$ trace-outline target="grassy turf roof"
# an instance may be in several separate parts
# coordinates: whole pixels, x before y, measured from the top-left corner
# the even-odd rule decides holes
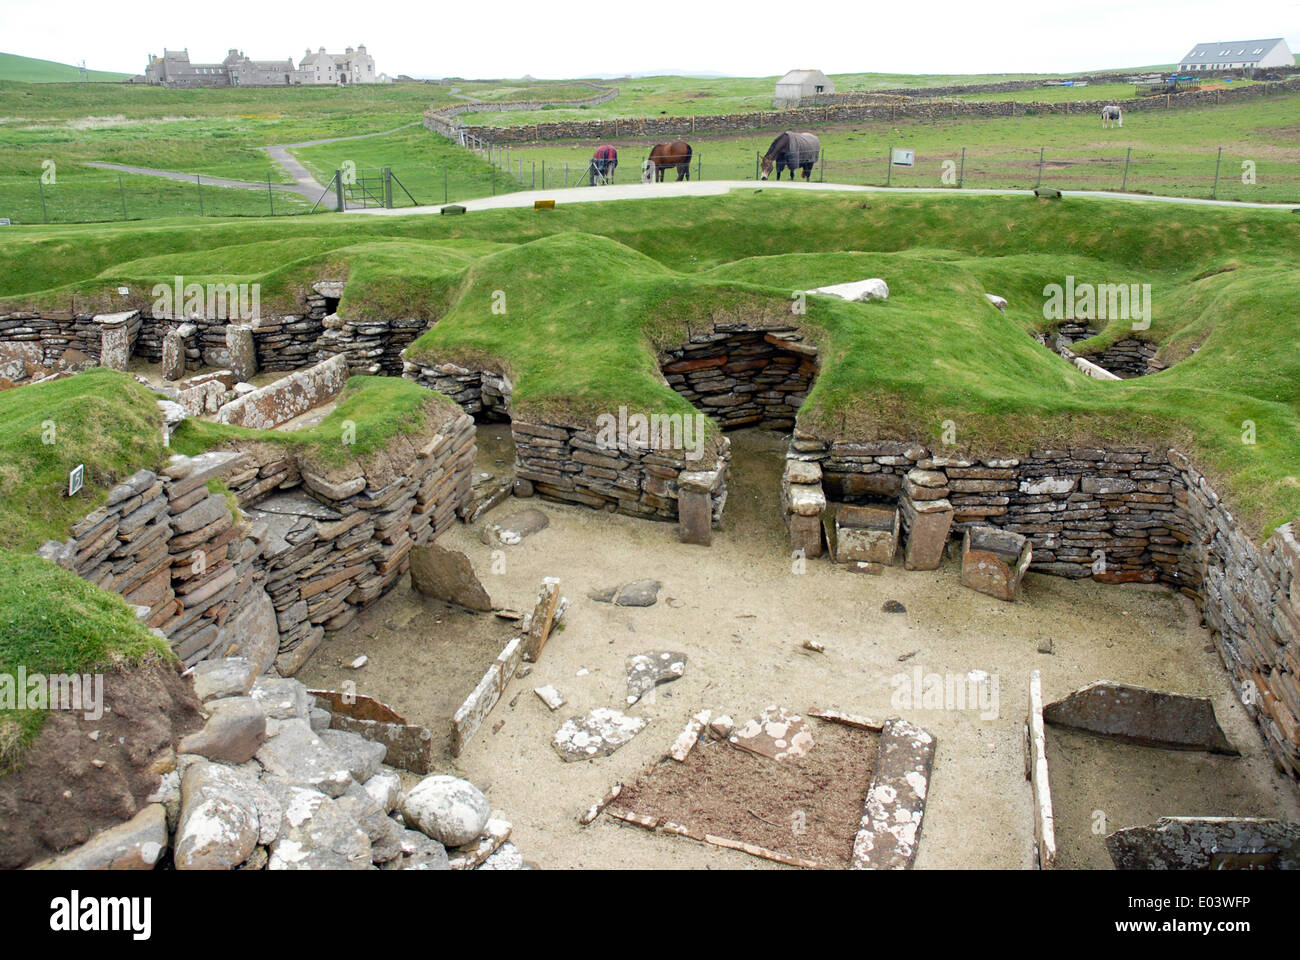
[[[1300,244],[1300,219],[1283,211],[1233,210],[1080,199],[1051,203],[1024,198],[803,195],[758,190],[721,197],[574,205],[546,213],[507,209],[456,218],[331,216],[308,222],[156,223],[132,228],[16,229],[0,242],[0,292],[11,304],[93,298],[126,278],[137,287],[173,277],[264,282],[275,295],[342,272],[350,279],[340,311],[350,317],[420,316],[440,321],[409,350],[416,359],[471,361],[509,372],[516,387],[512,403],[521,415],[586,420],[622,405],[666,413],[688,408],[658,377],[655,351],[681,343],[703,320],[787,313],[793,290],[880,275],[892,286],[888,303],[854,304],[813,297],[801,323],[821,348],[823,370],[800,415],[805,425],[834,438],[921,437],[936,443],[943,421],[954,421],[960,450],[1017,452],[1046,444],[1169,442],[1191,452],[1259,533],[1300,515],[1300,366],[1294,308],[1300,283],[1291,261]],[[1176,366],[1157,375],[1120,383],[1092,381],[1031,340],[1029,333],[1046,328],[1043,288],[1068,276],[1087,283],[1151,283],[1152,323],[1146,331],[1117,320],[1076,349],[1086,354],[1127,335],[1151,339]],[[1005,316],[987,303],[984,293],[1002,294],[1011,303]],[[1256,443],[1242,443],[1246,420],[1254,423]]]

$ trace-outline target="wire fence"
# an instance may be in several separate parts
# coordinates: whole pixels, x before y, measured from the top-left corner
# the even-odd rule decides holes
[[[329,182],[322,190],[295,188],[269,172],[265,183],[224,181],[203,175],[160,176],[86,168],[60,174],[50,182],[39,176],[0,178],[0,224],[104,222],[185,216],[232,218],[305,215],[336,210],[341,198],[346,209],[429,207],[523,190],[544,190],[650,180],[643,167],[651,146],[640,143],[617,144],[620,164],[606,175],[592,175],[593,145],[556,143],[514,146],[496,146],[470,141],[455,164],[426,164],[404,158],[390,167],[342,168],[317,179]],[[1086,150],[1046,146],[980,146],[906,150],[894,144],[851,144],[824,145],[807,178],[816,183],[936,189],[1032,189],[1043,186],[1066,190],[1107,191],[1240,201],[1300,202],[1300,163],[1277,150],[1261,148],[1255,156],[1237,146],[1197,151],[1160,151],[1122,145]],[[760,178],[760,152],[739,141],[703,141],[692,151],[688,179],[755,181]],[[660,172],[667,183],[687,175],[672,166]]]
[[[959,146],[937,150],[895,149],[894,144],[866,147],[854,145],[825,146],[808,172],[810,182],[886,187],[938,189],[1034,189],[1042,185],[1063,190],[1120,192],[1227,200],[1288,203],[1300,201],[1300,163],[1263,148],[1253,155],[1238,148],[1216,147],[1203,152],[1160,151],[1123,145],[1085,151],[1047,146]],[[574,184],[574,171],[585,169],[590,146],[545,145],[489,148],[486,154],[523,189],[547,189]],[[761,152],[726,142],[705,142],[693,151],[689,179],[757,181],[761,177]],[[628,183],[643,180],[642,165],[651,148],[643,144],[622,144],[614,183]],[[670,167],[664,180],[681,178]],[[801,168],[794,178],[805,179]]]

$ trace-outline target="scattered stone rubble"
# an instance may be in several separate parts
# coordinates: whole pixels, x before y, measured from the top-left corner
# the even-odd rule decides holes
[[[311,696],[299,681],[258,675],[248,660],[210,661],[195,671],[195,685],[205,698],[208,723],[166,756],[160,786],[135,818],[42,865],[50,868],[153,869],[169,855],[175,869],[521,869],[526,866],[514,845],[497,858],[511,833],[510,824],[492,812],[483,793],[467,781],[446,775],[429,776],[405,792],[398,772],[385,764],[386,746],[352,732],[330,728],[329,704]]]

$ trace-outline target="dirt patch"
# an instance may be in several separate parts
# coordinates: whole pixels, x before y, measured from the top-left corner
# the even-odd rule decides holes
[[[363,609],[347,630],[329,636],[296,677],[313,689],[339,690],[344,682],[356,683],[356,691],[389,704],[410,722],[427,726],[434,734],[435,760],[450,762],[451,718],[508,641],[518,633],[518,625],[488,614],[476,613],[422,595],[411,588],[406,577],[383,598]],[[369,659],[360,671],[347,666],[364,653]],[[525,687],[518,684],[509,694],[513,696]]]
[[[1161,816],[1294,816],[1295,799],[1281,779],[1260,779],[1244,759],[1195,751],[1168,750],[1123,743],[1068,728],[1049,726],[1047,730],[1047,752],[1058,849],[1057,867],[1073,869],[1114,869],[1103,842],[1105,835],[1126,827],[1152,824]],[[1256,744],[1247,739],[1240,745],[1254,753]]]
[[[85,842],[97,831],[119,824],[139,811],[145,798],[159,787],[160,775],[154,764],[168,753],[180,738],[202,726],[203,721],[191,682],[181,677],[179,664],[156,662],[137,667],[123,667],[103,675],[103,716],[89,720],[83,712],[51,711],[39,734],[24,753],[18,769],[0,780],[0,869],[19,868]]]
[[[813,730],[815,745],[806,756],[772,760],[733,747],[721,740],[698,743],[684,762],[665,761],[624,790],[616,804],[644,816],[660,817],[683,826],[695,834],[709,834],[753,844],[790,856],[808,859],[827,867],[846,868],[850,865],[853,841],[859,825],[877,751],[878,737],[870,732],[831,723],[818,723]]]

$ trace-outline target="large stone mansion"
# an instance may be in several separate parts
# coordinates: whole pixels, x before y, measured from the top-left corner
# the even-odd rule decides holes
[[[240,86],[345,85],[388,82],[388,77],[376,71],[374,59],[362,44],[356,48],[348,47],[343,54],[328,54],[323,46],[316,53],[308,50],[296,69],[291,59],[266,61],[252,60],[233,47],[221,63],[191,63],[187,48],[180,51],[166,50],[161,58],[151,54],[143,79],[148,84],[179,88]]]

